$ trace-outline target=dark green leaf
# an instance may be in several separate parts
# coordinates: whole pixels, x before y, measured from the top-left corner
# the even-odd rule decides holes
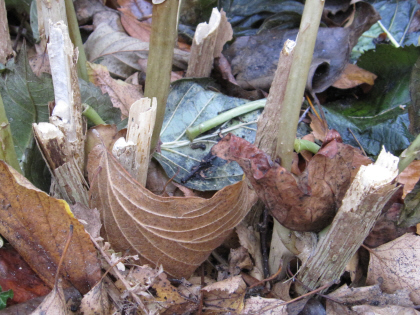
[[[356,99],[354,97],[326,104],[326,117],[330,127],[339,131],[345,142],[355,146],[359,146],[348,129],[349,127],[367,153],[371,155],[377,155],[383,145],[394,154],[398,154],[407,147],[413,139],[408,130],[409,123],[407,110],[406,106],[410,105],[409,83],[411,70],[415,62],[420,55],[420,48],[412,46],[401,48],[395,48],[389,45],[379,45],[376,50],[365,53],[358,62],[358,66],[374,73],[378,76],[372,89],[369,93]]]

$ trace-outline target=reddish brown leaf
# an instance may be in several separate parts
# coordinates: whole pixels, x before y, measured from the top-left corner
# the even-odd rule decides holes
[[[254,194],[243,181],[225,188],[217,193],[210,200],[197,197],[164,197],[153,194],[134,180],[106,149],[102,146],[98,146],[90,153],[88,169],[91,186],[90,195],[92,208],[97,208],[101,213],[101,218],[103,225],[103,235],[111,244],[114,250],[124,252],[128,250],[137,252],[144,258],[143,262],[151,262],[155,265],[162,264],[165,271],[177,277],[188,277],[206,259],[213,249],[217,247],[237,224],[243,219],[256,199]]]
[[[345,193],[357,171],[360,165],[366,165],[372,163],[369,159],[361,155],[357,149],[333,140],[323,147],[309,162],[307,168],[297,179],[278,164],[273,162],[266,154],[242,138],[229,134],[211,149],[213,154],[228,161],[235,161],[241,166],[259,197],[270,210],[273,216],[283,225],[293,230],[304,231],[316,231],[322,229],[330,223],[340,205]]]
[[[0,160],[0,234],[4,236],[45,283],[52,288],[54,284],[55,273],[65,244],[70,224],[74,226],[73,237],[62,267],[62,275],[65,280],[63,285],[68,286],[70,282],[82,293],[88,292],[100,278],[100,270],[95,249],[81,223],[73,216],[67,203],[63,200],[53,198],[36,188],[25,178]]]
[[[34,272],[13,247],[10,244],[0,248],[0,286],[4,292],[12,288],[13,292],[13,299],[8,301],[9,304],[21,303],[39,296],[46,296],[51,290]]]

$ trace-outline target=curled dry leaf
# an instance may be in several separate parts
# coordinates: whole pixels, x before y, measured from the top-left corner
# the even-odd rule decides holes
[[[307,168],[297,179],[285,169],[278,164],[272,162],[269,156],[242,138],[229,134],[212,148],[212,154],[229,161],[235,161],[240,165],[259,197],[270,210],[272,214],[281,224],[290,229],[300,231],[316,231],[320,230],[329,224],[333,218],[348,188],[360,165],[366,165],[372,163],[369,159],[361,155],[357,149],[334,140],[326,144],[309,162]]]
[[[54,277],[66,240],[70,224],[74,225],[73,237],[62,267],[62,273],[64,280],[63,285],[67,287],[70,283],[74,286],[83,294],[89,291],[100,278],[100,269],[95,250],[89,236],[85,231],[83,225],[73,216],[67,203],[63,200],[53,198],[36,188],[25,178],[0,160],[0,234],[4,236],[45,283],[52,288],[54,284]]]
[[[256,196],[243,181],[226,187],[217,193],[210,199],[195,197],[164,197],[153,194],[134,180],[105,148],[99,145],[90,153],[88,165],[89,179],[91,184],[90,197],[92,208],[97,208],[101,213],[101,218],[103,225],[103,235],[111,244],[114,250],[124,252],[128,250],[139,253],[144,259],[143,263],[148,261],[156,265],[162,264],[165,271],[177,277],[188,277],[206,259],[213,249],[217,247],[237,224],[242,220],[256,200]]]

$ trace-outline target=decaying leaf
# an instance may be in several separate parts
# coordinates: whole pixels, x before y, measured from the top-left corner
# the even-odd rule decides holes
[[[66,315],[70,314],[69,310],[66,304],[65,298],[61,282],[59,281],[56,286],[54,286],[53,290],[47,295],[43,301],[30,315]]]
[[[420,284],[419,280],[420,268],[420,261],[418,257],[420,249],[420,237],[412,234],[406,234],[393,241],[371,250],[369,269],[368,268],[367,284],[380,284],[381,289],[387,293],[393,293],[400,289],[406,289],[410,292],[409,296],[416,305],[420,304]]]
[[[0,288],[1,286],[0,292],[11,290],[13,291],[12,303],[21,303],[34,298],[47,295],[51,290],[34,272],[18,253],[10,244],[7,244],[0,249]],[[0,303],[0,310],[1,308],[1,301]]]
[[[45,283],[52,288],[54,284],[55,271],[65,244],[70,224],[74,226],[73,238],[63,264],[62,275],[65,280],[62,284],[67,287],[70,283],[83,293],[88,292],[100,278],[100,270],[95,250],[82,224],[74,218],[67,203],[62,200],[56,199],[37,189],[22,176],[2,161],[0,161],[0,234],[4,236]]]
[[[140,86],[136,86],[122,81],[113,79],[110,75],[106,67],[102,65],[98,64],[93,64],[88,62],[87,67],[89,78],[89,80],[97,86],[100,87],[103,93],[108,93],[112,102],[114,107],[116,107],[120,109],[123,116],[128,117],[128,115],[131,104],[143,97]]]
[[[151,314],[183,314],[189,311],[195,310],[198,306],[198,296],[191,293],[191,291],[184,295],[179,291],[179,288],[174,287],[167,278],[167,276],[162,269],[158,270],[145,265],[143,266],[138,266],[130,271],[127,280],[134,285],[133,291],[140,296],[143,302]]]
[[[219,246],[232,229],[241,221],[255,201],[255,194],[250,190],[244,181],[228,186],[217,193],[210,199],[195,197],[161,197],[150,192],[133,179],[103,146],[96,146],[90,155],[88,165],[89,179],[91,184],[90,197],[92,208],[97,208],[101,213],[101,218],[103,225],[103,235],[111,244],[114,250],[124,252],[128,250],[139,253],[144,259],[142,263],[149,261],[156,265],[162,264],[165,271],[177,277],[188,277],[206,259],[213,249]]]
[[[219,311],[217,312],[224,313],[229,312],[240,313],[244,306],[244,298],[246,291],[246,285],[241,276],[236,276],[231,278],[211,284],[203,288],[202,290],[204,297],[204,302],[206,310]]]
[[[109,304],[108,296],[107,292],[105,288],[102,279],[86,294],[84,296],[81,302],[80,309],[83,315],[88,315],[105,314],[109,314],[110,302]]]
[[[333,82],[332,86],[340,89],[347,89],[352,88],[361,84],[365,83],[369,85],[373,85],[374,81],[377,77],[376,75],[353,64],[347,64],[337,81]]]
[[[265,153],[241,138],[228,134],[216,145],[212,149],[212,154],[229,161],[235,161],[241,166],[259,197],[270,210],[272,214],[281,224],[290,229],[300,231],[313,231],[320,230],[330,223],[360,165],[366,165],[372,163],[369,159],[361,155],[357,149],[334,140],[329,142],[312,158],[304,172],[297,179],[278,164],[273,162]]]

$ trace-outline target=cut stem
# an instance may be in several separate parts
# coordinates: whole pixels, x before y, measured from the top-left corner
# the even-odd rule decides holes
[[[88,105],[84,103],[82,103],[83,110],[82,115],[88,118],[93,124],[98,125],[102,124],[106,124],[99,115],[93,108]]]
[[[222,124],[227,121],[233,118],[264,107],[266,103],[266,99],[254,101],[237,107],[227,111],[219,115],[196,126],[188,128],[186,132],[187,137],[192,141],[194,139],[199,135],[217,126]]]
[[[306,1],[303,13],[295,48],[291,67],[284,99],[281,105],[281,113],[280,120],[278,124],[279,128],[278,133],[276,154],[280,156],[282,166],[290,172],[293,156],[293,152],[297,129],[299,115],[310,65],[312,60],[317,34],[324,5],[324,1],[320,0],[315,0],[311,1]]]
[[[308,140],[300,139],[295,139],[294,148],[294,150],[298,153],[299,153],[303,150],[305,150],[309,151],[314,154],[315,154],[319,151],[320,147],[320,146],[315,143]]]
[[[154,126],[150,149],[153,151],[158,143],[165,113],[167,97],[169,93],[170,80],[175,42],[177,34],[177,28],[179,0],[170,0],[162,3],[153,5],[153,12],[152,27],[150,39],[148,61],[144,96],[151,98],[156,97],[157,101],[156,121]]]

